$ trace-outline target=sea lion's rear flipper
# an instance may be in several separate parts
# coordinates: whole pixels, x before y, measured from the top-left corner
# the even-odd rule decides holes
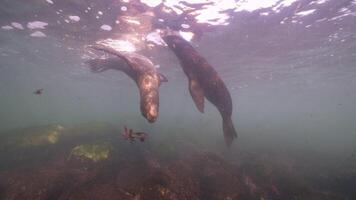
[[[85,64],[87,64],[92,72],[95,73],[99,73],[107,70],[109,68],[104,67],[103,62],[105,60],[101,59],[91,59],[86,61],[85,60]]]
[[[230,146],[232,142],[236,137],[237,139],[237,134],[235,129],[233,125],[233,123],[230,117],[229,117],[225,119],[223,119],[223,129],[225,141],[228,147],[229,146]]]
[[[125,68],[125,61],[124,61],[120,58],[116,58],[115,56],[115,58],[97,59],[91,59],[84,62],[89,66],[89,67],[93,73],[98,73],[103,72],[109,69],[124,70]]]
[[[130,62],[125,55],[118,51],[110,47],[100,44],[93,44],[95,45],[91,45],[87,47],[97,50],[103,51],[109,54],[117,56],[123,59],[128,63],[130,63]]]
[[[158,73],[160,80],[160,82],[168,82],[168,80],[163,74],[159,73]]]
[[[197,79],[190,77],[189,78],[189,90],[193,100],[196,106],[201,113],[204,113],[204,92],[199,83]]]

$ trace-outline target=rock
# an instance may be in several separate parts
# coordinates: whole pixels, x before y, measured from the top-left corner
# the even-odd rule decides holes
[[[10,200],[15,199],[66,199],[70,200],[91,199],[110,200],[115,199],[132,200],[254,200],[269,199],[273,200],[292,199],[312,200],[317,199],[345,199],[344,195],[337,193],[327,193],[315,189],[291,174],[292,171],[266,165],[265,158],[260,161],[256,159],[250,164],[237,165],[213,153],[204,151],[195,145],[184,140],[176,140],[171,142],[149,140],[142,143],[130,143],[120,138],[120,133],[110,125],[104,123],[74,125],[60,130],[53,125],[19,130],[1,138],[1,144],[8,144],[0,153],[0,199]],[[50,131],[59,131],[55,135]],[[24,143],[18,141],[30,141]],[[33,132],[28,130],[38,130]]]
[[[108,158],[109,154],[112,150],[112,146],[109,144],[107,144],[103,143],[105,144],[86,144],[77,146],[72,149],[70,157],[74,156],[91,160],[95,162],[102,160],[106,160]]]

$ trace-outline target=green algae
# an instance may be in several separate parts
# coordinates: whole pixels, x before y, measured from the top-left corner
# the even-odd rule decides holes
[[[60,125],[51,125],[49,126],[31,129],[28,130],[23,132],[23,134],[19,135],[16,139],[15,145],[18,146],[22,147],[41,146],[51,145],[56,144],[59,140],[61,134],[64,129],[64,127]]]
[[[75,156],[88,159],[93,161],[95,162],[108,159],[109,155],[109,154],[112,150],[112,146],[109,144],[106,143],[102,144],[86,144],[77,146],[73,148],[71,152],[71,156]]]

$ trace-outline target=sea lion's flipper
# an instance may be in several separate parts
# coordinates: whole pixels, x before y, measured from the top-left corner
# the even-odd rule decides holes
[[[168,80],[163,74],[159,73],[158,74],[161,82],[168,82]]]
[[[204,113],[204,92],[199,83],[197,79],[190,77],[189,78],[189,90],[193,100],[196,106],[201,113]]]
[[[230,146],[232,142],[236,137],[237,139],[237,134],[235,129],[233,125],[233,123],[230,117],[223,119],[223,129],[225,141],[228,147],[229,146]]]
[[[105,71],[109,69],[123,70],[125,67],[125,61],[124,61],[120,58],[109,58],[105,59],[91,59],[84,62],[88,65],[92,72],[96,73],[100,73]]]
[[[89,65],[89,67],[93,73],[99,73],[107,70],[109,68],[106,68],[103,64],[103,59],[91,59],[84,62],[88,65]]]
[[[103,51],[109,54],[117,56],[123,59],[128,63],[130,63],[130,62],[125,55],[124,55],[118,51],[110,47],[100,44],[93,44],[95,45],[91,45],[87,47],[97,50]]]

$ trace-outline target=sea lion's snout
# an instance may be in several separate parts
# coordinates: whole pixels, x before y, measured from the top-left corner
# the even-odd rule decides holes
[[[178,38],[174,35],[170,35],[163,37],[164,41],[170,46],[171,46],[175,43],[180,42],[176,39]]]
[[[152,123],[156,121],[158,113],[156,108],[150,108],[149,112],[147,114],[147,118],[148,122]]]
[[[153,103],[149,103],[145,105],[142,111],[142,115],[146,118],[149,123],[151,123],[155,122],[158,116],[158,107]]]
[[[176,52],[183,51],[183,49],[189,46],[189,42],[188,42],[182,38],[176,35],[166,35],[168,36],[164,36],[163,39],[165,41],[169,48]]]
[[[158,116],[159,104],[159,99],[158,88],[160,84],[160,78],[158,75],[152,74],[154,75],[146,74],[147,75],[143,77],[139,80],[138,85],[140,89],[141,105],[141,112],[144,117],[151,123],[155,122]]]
[[[158,95],[153,89],[153,91],[146,93],[141,94],[141,111],[142,115],[146,118],[148,122],[152,123],[155,122],[158,116]]]

